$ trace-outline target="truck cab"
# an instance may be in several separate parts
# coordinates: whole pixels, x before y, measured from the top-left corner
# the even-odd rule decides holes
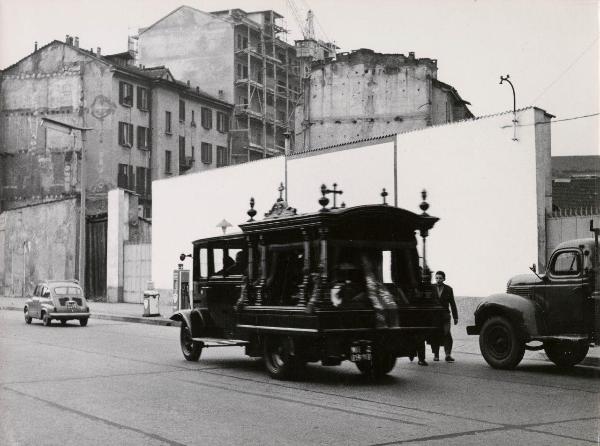
[[[492,367],[509,369],[516,367],[523,357],[525,350],[537,350],[544,349],[550,360],[560,367],[570,367],[579,363],[586,357],[591,342],[599,343],[600,329],[598,321],[600,296],[598,292],[598,250],[597,231],[591,223],[590,229],[596,233],[596,237],[566,241],[557,246],[550,257],[544,274],[537,274],[535,266],[531,268],[533,274],[519,275],[508,280],[506,293],[500,293],[489,296],[480,303],[475,312],[475,325],[466,328],[469,335],[479,335],[480,350],[484,358]]]
[[[255,220],[254,200],[248,213],[250,220],[239,225],[240,233],[200,239],[193,242],[193,279],[192,309],[177,312],[170,319],[181,321],[180,345],[185,359],[196,361],[205,347],[243,346],[248,356],[263,357],[268,374],[279,379],[297,377],[309,361],[332,366],[347,360],[355,362],[360,372],[374,376],[383,376],[392,370],[398,357],[415,357],[417,348],[426,340],[440,336],[445,311],[431,295],[431,273],[425,263],[420,267],[416,233],[425,238],[438,219],[425,213],[419,214],[385,204],[329,208],[323,187],[319,212],[299,214],[281,196],[262,220]]]

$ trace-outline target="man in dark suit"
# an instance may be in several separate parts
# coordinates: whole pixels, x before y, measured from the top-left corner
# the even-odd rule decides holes
[[[453,340],[451,334],[451,325],[450,310],[455,326],[458,322],[458,313],[454,298],[453,289],[449,286],[444,284],[446,277],[445,273],[442,271],[437,271],[435,274],[435,279],[436,283],[433,287],[433,296],[437,298],[441,304],[447,311],[444,317],[443,333],[441,341],[445,351],[445,360],[448,362],[454,362],[454,359],[451,355]],[[439,361],[439,348],[440,346],[437,342],[432,344],[432,349],[434,356],[434,361]]]

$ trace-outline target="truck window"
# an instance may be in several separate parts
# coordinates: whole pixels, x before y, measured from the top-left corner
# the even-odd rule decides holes
[[[560,252],[555,258],[551,270],[551,274],[558,276],[565,276],[578,275],[581,270],[581,264],[579,254],[575,251]]]

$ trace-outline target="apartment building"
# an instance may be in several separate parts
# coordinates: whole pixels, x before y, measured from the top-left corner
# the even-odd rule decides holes
[[[232,164],[280,154],[284,151],[285,134],[294,128],[294,112],[299,99],[300,89],[299,67],[294,46],[281,39],[285,31],[279,23],[283,17],[273,10],[249,12],[238,9],[226,10],[209,13],[187,6],[181,6],[147,28],[141,28],[135,39],[137,62],[148,66],[167,65],[176,78],[200,85],[207,93],[234,104],[231,132],[232,143],[231,158]]]

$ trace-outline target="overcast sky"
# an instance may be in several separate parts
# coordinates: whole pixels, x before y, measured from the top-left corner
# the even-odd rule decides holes
[[[417,57],[438,59],[438,79],[455,87],[463,98],[472,104],[471,111],[478,116],[512,110],[512,94],[509,85],[499,85],[499,76],[509,73],[517,94],[517,108],[534,105],[562,119],[599,113],[599,0],[296,0],[292,2],[303,16],[310,5],[318,20],[317,35],[333,40],[344,51],[367,47],[379,52],[402,53],[415,52]],[[290,42],[299,37],[298,26],[287,0],[112,0],[0,0],[0,68],[5,68],[32,52],[36,40],[41,46],[54,39],[64,40],[66,34],[79,36],[83,48],[101,47],[104,54],[126,50],[128,34],[134,34],[138,28],[148,26],[182,4],[209,11],[238,7],[247,11],[273,9],[286,16]],[[599,116],[554,123],[552,127],[552,155],[599,155]]]

